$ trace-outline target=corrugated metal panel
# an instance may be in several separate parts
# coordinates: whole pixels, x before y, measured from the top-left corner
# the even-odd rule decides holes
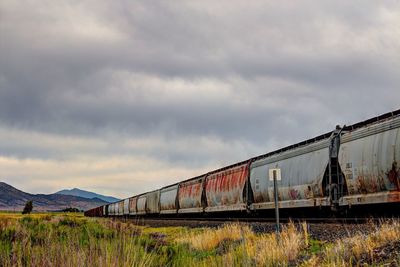
[[[399,169],[400,165],[400,118],[395,118],[390,120],[344,134],[342,138],[342,142],[339,155],[339,162],[345,177],[349,195],[373,193],[387,191],[400,191],[400,173]]]
[[[249,168],[247,163],[241,165],[212,174],[206,177],[206,184],[205,186],[206,190],[207,206],[206,211],[214,211],[237,210],[241,210],[246,209],[246,203],[244,203],[243,192],[244,194],[245,185],[248,175]]]
[[[113,216],[117,215],[116,212],[117,212],[117,208],[115,207],[117,207],[117,203],[113,203],[112,206],[112,214]]]
[[[252,165],[251,168],[255,168],[259,166],[263,166],[270,163],[273,163],[287,159],[294,158],[294,157],[306,154],[312,152],[320,151],[329,147],[329,138],[328,138],[321,141],[298,147],[291,150],[288,150],[281,153],[275,154],[269,157],[254,161],[251,165]]]
[[[123,215],[124,207],[124,201],[120,201],[119,203],[118,201],[118,215],[121,215],[119,216]]]
[[[203,188],[203,182],[206,176],[202,176],[186,181],[179,184],[178,195],[179,209],[178,213],[184,213],[189,212],[187,213],[198,212],[203,212],[202,200]]]
[[[177,211],[177,205],[176,201],[178,189],[178,184],[172,186],[161,189],[160,196],[160,213],[176,213]]]
[[[124,205],[123,214],[125,215],[129,215],[129,198],[124,200]]]
[[[137,214],[140,215],[146,214],[146,195],[142,195],[138,197],[137,202]]]
[[[289,151],[273,157],[253,162],[251,165],[250,178],[250,182],[254,197],[254,203],[266,203],[273,202],[274,190],[273,185],[273,181],[269,181],[269,169],[273,169],[277,168],[281,169],[282,181],[277,181],[279,200],[284,201],[288,200],[292,201],[309,199],[323,196],[322,187],[323,176],[329,161],[329,141],[325,140],[298,149],[300,151]],[[255,207],[263,208],[259,205],[252,205]],[[293,208],[297,205],[294,201]]]
[[[146,202],[146,214],[155,214],[160,212],[159,202],[160,194],[160,190],[155,190],[157,191],[150,192],[146,194],[147,201]]]
[[[109,207],[109,215],[112,216],[114,215],[114,204],[110,204]]]
[[[136,207],[137,203],[137,198],[136,196],[129,199],[129,212],[131,215],[135,215],[137,211]]]

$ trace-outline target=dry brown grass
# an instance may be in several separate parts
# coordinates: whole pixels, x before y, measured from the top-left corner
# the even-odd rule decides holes
[[[304,266],[347,266],[358,263],[363,258],[368,258],[370,262],[374,262],[375,253],[374,250],[396,241],[400,241],[400,223],[397,221],[388,221],[376,226],[376,230],[372,233],[367,235],[360,233],[354,236],[341,239],[325,249],[321,255],[315,256],[304,263]]]
[[[308,233],[306,228],[301,232],[297,230],[295,226],[291,223],[286,228],[285,226],[279,236],[275,234],[266,234],[257,239],[252,242],[249,242],[248,249],[248,254],[255,259],[256,265],[261,266],[267,266],[286,265],[297,258],[301,250],[307,246]]]
[[[209,229],[200,233],[192,233],[178,239],[178,242],[189,244],[192,249],[199,250],[211,250],[219,247],[223,244],[226,245],[227,241],[232,241],[231,248],[226,249],[228,252],[222,257],[224,265],[240,265],[244,262],[249,265],[264,266],[286,265],[297,258],[301,250],[308,246],[308,234],[306,225],[304,223],[302,231],[298,231],[292,222],[288,226],[283,228],[279,236],[274,233],[257,235],[246,225],[234,224],[229,224],[217,229]],[[235,248],[235,244],[237,245],[238,240],[240,245]]]
[[[176,240],[179,243],[188,243],[193,249],[202,250],[211,250],[217,248],[221,242],[236,241],[246,239],[250,239],[254,238],[254,234],[248,226],[238,224],[234,223],[225,225],[221,228],[215,229],[207,229],[200,233],[190,232],[185,234]]]

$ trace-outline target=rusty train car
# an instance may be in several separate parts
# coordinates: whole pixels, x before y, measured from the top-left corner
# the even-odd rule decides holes
[[[323,208],[336,212],[358,207],[371,207],[375,205],[395,207],[397,211],[400,204],[400,109],[350,126],[337,126],[335,130],[308,140],[213,171],[184,181],[113,203],[86,211],[84,215],[95,217],[112,216],[183,216],[187,214],[206,214],[210,216],[216,213],[236,213],[254,214],[275,209],[273,182],[269,178],[269,171],[279,169],[282,178],[278,183],[278,201],[279,208],[290,212],[296,210]]]

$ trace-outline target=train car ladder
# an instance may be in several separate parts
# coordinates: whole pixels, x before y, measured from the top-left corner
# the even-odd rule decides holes
[[[338,160],[340,146],[341,136],[343,129],[338,126],[333,132],[330,138],[329,155],[329,170],[328,189],[330,202],[332,207],[335,208],[339,205],[339,200],[344,194],[344,178],[341,172],[339,162],[339,158]]]

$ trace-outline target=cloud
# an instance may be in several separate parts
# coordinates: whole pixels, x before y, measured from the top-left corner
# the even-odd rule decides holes
[[[0,151],[4,169],[0,176],[35,192],[64,187],[91,186],[106,193],[120,195],[129,194],[125,185],[152,176],[155,182],[151,186],[144,183],[137,186],[141,190],[148,190],[177,180],[171,177],[185,177],[269,151],[329,131],[337,124],[349,124],[398,108],[400,76],[400,36],[399,31],[400,15],[399,2],[347,1],[324,2],[304,1],[300,2],[230,1],[173,2],[83,1],[77,3],[69,1],[5,1],[0,2]],[[140,173],[133,168],[122,173],[118,170],[131,162],[142,162],[145,167]],[[94,173],[94,164],[105,166]],[[102,181],[100,185],[93,185],[97,178]],[[117,168],[113,168],[113,162],[120,162]],[[64,175],[64,165],[69,171]]]

